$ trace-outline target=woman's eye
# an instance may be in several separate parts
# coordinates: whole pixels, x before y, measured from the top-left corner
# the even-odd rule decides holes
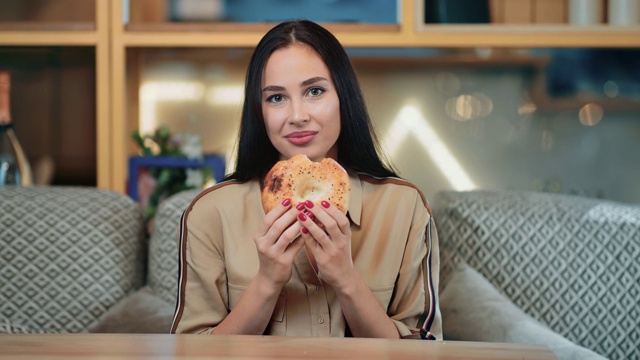
[[[283,101],[283,96],[278,94],[274,94],[276,95],[272,95],[267,98],[267,102],[271,102],[275,103]]]
[[[312,96],[319,96],[325,92],[326,91],[322,88],[318,87],[314,87],[310,89],[309,89],[308,93]]]

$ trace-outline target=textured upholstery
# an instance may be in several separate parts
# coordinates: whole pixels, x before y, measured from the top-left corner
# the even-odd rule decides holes
[[[449,340],[527,344],[546,346],[560,360],[607,360],[606,358],[586,348],[579,346],[545,326],[525,313],[503,295],[481,275],[467,264],[462,264],[456,268],[443,292],[440,293],[440,303],[443,322],[444,339]]]
[[[475,191],[471,192],[442,192],[435,197],[434,207],[441,243],[442,288],[445,288],[455,264],[468,263],[493,284],[497,289],[526,313],[572,341],[612,359],[625,359],[640,358],[640,261],[640,207],[605,201],[566,195],[501,191]]]
[[[109,191],[92,188],[54,187],[25,187],[3,186],[0,190],[0,316],[15,329],[29,329],[34,332],[83,332],[112,306],[143,284],[143,226],[141,213],[137,205],[126,196]]]
[[[175,304],[177,291],[178,267],[178,233],[180,220],[183,213],[195,197],[199,194],[201,190],[189,190],[173,195],[162,202],[159,207],[154,218],[154,226],[149,245],[148,274],[148,284],[156,295],[172,304]]]

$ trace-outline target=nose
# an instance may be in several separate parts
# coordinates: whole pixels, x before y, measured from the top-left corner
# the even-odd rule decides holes
[[[309,115],[307,110],[303,101],[292,101],[290,106],[290,110],[289,123],[293,125],[301,125],[309,121]]]

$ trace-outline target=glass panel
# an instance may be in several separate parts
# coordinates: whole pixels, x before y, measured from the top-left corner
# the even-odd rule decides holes
[[[640,49],[578,49],[540,49],[532,51],[537,54],[550,56],[552,60],[549,64],[546,71],[547,85],[546,89],[551,97],[583,97],[587,95],[604,100],[609,99],[623,99],[640,104],[640,53]]]
[[[318,22],[331,23],[398,24],[398,6],[396,1],[382,0],[321,0],[315,1],[293,0],[212,0],[208,1],[198,0],[122,0],[130,13],[125,13],[125,24],[127,20],[131,23],[166,22],[220,22],[218,21],[246,23],[277,22],[294,19],[305,18]]]
[[[615,88],[607,84],[607,76],[625,81],[624,86],[618,83],[619,95],[625,89],[638,89],[640,82],[637,71],[638,52],[625,53],[630,65],[615,65],[617,73],[591,78],[591,87],[605,87],[597,97],[584,97],[585,93],[576,90],[568,96],[545,92],[547,105],[536,98],[534,86],[540,75],[552,86],[544,67],[539,68],[540,58],[551,57],[550,64],[556,59],[583,69],[589,68],[589,60],[574,61],[556,50],[540,52],[495,53],[502,62],[491,65],[491,60],[467,61],[474,50],[431,51],[427,49],[390,50],[368,49],[349,49],[360,80],[373,122],[383,147],[402,176],[414,182],[431,198],[438,190],[483,188],[529,190],[577,194],[628,202],[640,203],[640,169],[637,165],[637,155],[640,151],[638,114],[640,110],[637,99],[612,99]],[[240,118],[244,77],[250,51],[203,49],[145,49],[139,87],[140,128],[148,131],[165,124],[175,133],[187,132],[200,134],[205,152],[232,154]],[[529,55],[532,61],[513,61],[521,55]],[[586,58],[600,51],[581,51]],[[591,61],[601,61],[601,56]]]

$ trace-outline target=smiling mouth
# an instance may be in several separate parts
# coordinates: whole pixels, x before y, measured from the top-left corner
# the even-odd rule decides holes
[[[309,131],[306,131],[302,132],[298,132],[287,135],[285,137],[288,141],[295,145],[305,145],[309,143],[315,138],[318,133],[317,132]]]

